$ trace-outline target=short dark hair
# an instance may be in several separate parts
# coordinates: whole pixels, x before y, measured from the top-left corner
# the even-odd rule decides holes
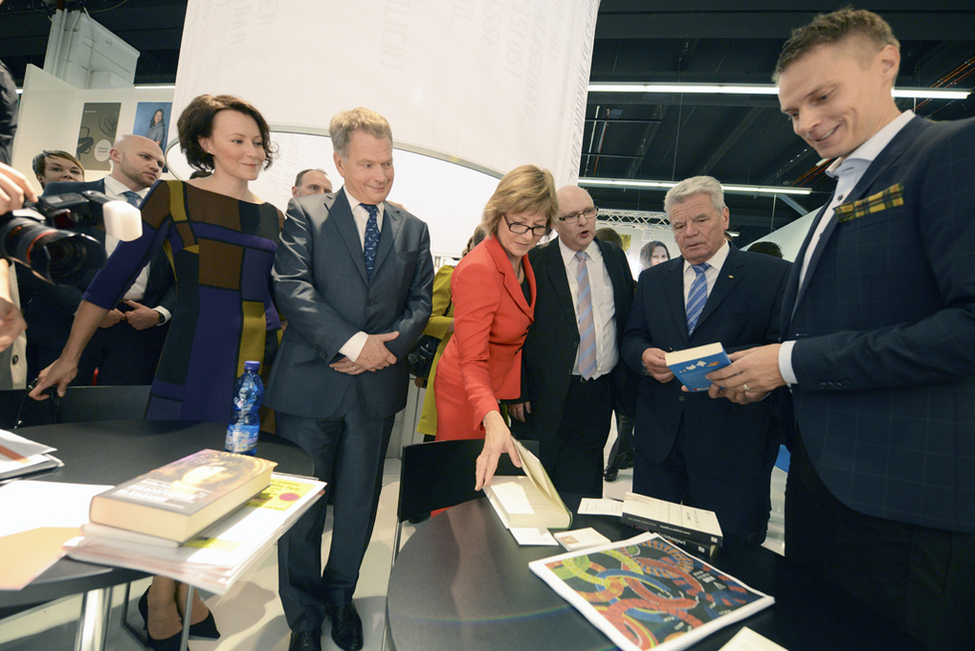
[[[35,174],[43,176],[46,171],[47,157],[55,157],[68,160],[77,165],[84,173],[85,169],[81,162],[73,155],[68,152],[61,150],[44,150],[33,158],[32,163],[32,168]]]
[[[854,36],[861,36],[873,42],[879,50],[888,45],[892,45],[899,50],[901,46],[888,23],[878,15],[867,10],[858,10],[848,6],[834,12],[818,15],[808,24],[793,30],[790,38],[783,46],[773,74],[773,80],[777,83],[780,76],[787,68],[818,46],[836,44]]]
[[[747,251],[764,254],[779,258],[784,258],[783,253],[780,246],[776,243],[771,241],[763,240],[754,243],[747,248]]]
[[[323,169],[317,168],[309,168],[301,171],[297,174],[295,179],[294,186],[301,186],[301,183],[304,176],[309,172],[315,171],[324,174],[328,178],[327,173]]]
[[[199,142],[199,138],[212,138],[213,123],[216,114],[225,110],[233,110],[252,117],[256,122],[262,137],[262,145],[266,155],[263,169],[270,168],[277,149],[271,142],[269,126],[258,110],[246,101],[230,95],[215,96],[204,94],[193,99],[179,117],[177,124],[178,128],[180,147],[184,153],[190,166],[197,170],[212,171],[214,167],[213,156],[205,151]]]
[[[609,226],[598,228],[595,232],[594,237],[602,241],[612,243],[623,249],[623,240],[619,233]]]

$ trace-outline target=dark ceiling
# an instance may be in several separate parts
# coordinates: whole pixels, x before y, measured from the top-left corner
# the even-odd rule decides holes
[[[746,244],[823,203],[831,190],[831,181],[822,174],[817,155],[794,135],[773,96],[590,94],[580,177],[676,180],[699,174],[711,174],[724,183],[812,187],[815,193],[790,201],[763,196],[728,195],[733,230],[740,232],[739,244]],[[792,29],[807,22],[814,14],[834,9],[846,3],[763,0],[724,2],[697,0],[602,0],[598,15],[590,81],[735,83],[768,84],[780,47]],[[889,20],[903,47],[898,87],[952,86],[969,90],[975,85],[975,1],[888,1],[876,0],[869,7]],[[90,0],[70,6],[85,6],[94,18],[141,52],[135,83],[174,83],[187,0]],[[20,83],[28,62],[42,68],[54,0],[7,0],[0,8],[0,56]],[[663,190],[591,189],[598,206],[621,210],[661,210]],[[975,94],[963,101],[900,101],[902,108],[914,108],[918,114],[941,120],[975,116]]]

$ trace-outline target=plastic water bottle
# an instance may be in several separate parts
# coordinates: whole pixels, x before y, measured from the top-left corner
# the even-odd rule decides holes
[[[260,361],[245,361],[245,371],[236,381],[233,400],[234,420],[228,425],[225,443],[225,451],[235,453],[245,454],[255,456],[260,426],[259,415],[259,409],[262,403],[264,394],[264,387],[259,373]]]

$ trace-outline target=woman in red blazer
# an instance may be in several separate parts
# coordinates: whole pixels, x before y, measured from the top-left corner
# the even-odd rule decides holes
[[[499,408],[499,400],[520,398],[521,389],[521,351],[529,327],[533,320],[536,290],[534,277],[527,254],[552,228],[558,208],[553,178],[550,172],[525,164],[504,175],[485,208],[481,226],[490,235],[460,262],[453,273],[451,288],[454,304],[454,334],[440,359],[434,383],[438,417],[437,440],[485,438],[484,450],[477,460],[476,489],[489,484],[501,453],[507,452],[516,464],[520,462],[514,449],[510,432]]]

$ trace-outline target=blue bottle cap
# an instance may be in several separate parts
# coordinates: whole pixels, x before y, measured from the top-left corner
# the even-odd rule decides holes
[[[260,368],[260,362],[251,360],[252,361],[245,361],[244,367],[245,371],[253,371],[257,372]]]

